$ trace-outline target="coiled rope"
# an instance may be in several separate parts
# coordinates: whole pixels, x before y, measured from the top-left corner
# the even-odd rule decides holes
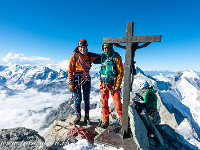
[[[92,141],[92,143],[94,143],[94,139],[95,135],[94,134],[91,130],[87,128],[74,126],[74,128],[70,130],[69,131],[67,135],[70,137],[74,137],[78,135],[79,134],[82,138],[87,140],[88,141]]]

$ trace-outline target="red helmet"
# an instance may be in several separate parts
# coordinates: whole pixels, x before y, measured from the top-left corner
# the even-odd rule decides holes
[[[78,43],[78,46],[83,46],[87,47],[88,45],[87,41],[84,39],[80,39]]]

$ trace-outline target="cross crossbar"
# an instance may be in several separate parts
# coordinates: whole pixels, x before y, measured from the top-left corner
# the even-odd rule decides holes
[[[132,36],[130,40],[130,42],[137,43],[152,42],[161,42],[161,35],[152,35],[148,36]],[[106,37],[108,38],[103,38],[103,43],[127,43],[126,37]]]

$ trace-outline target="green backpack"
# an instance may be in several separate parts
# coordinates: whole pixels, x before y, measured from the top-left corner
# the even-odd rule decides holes
[[[108,59],[106,59],[106,55],[104,55],[106,54],[102,55],[101,60],[100,78],[100,80],[102,80],[106,82],[106,83],[113,84],[115,83],[115,80],[118,74],[117,69],[116,63],[116,59],[119,54],[116,52],[114,52],[112,56]]]

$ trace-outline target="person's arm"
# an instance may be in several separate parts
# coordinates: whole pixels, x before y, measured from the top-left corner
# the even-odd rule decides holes
[[[101,62],[100,63],[101,59],[100,60],[101,55],[100,54],[96,54],[96,53],[89,52],[89,54],[91,58],[90,63],[94,62],[92,63],[96,64],[100,64]]]
[[[123,74],[124,76],[123,69],[123,65],[121,56],[118,55],[116,59],[116,65],[118,74],[116,80],[115,85],[115,89],[118,90],[119,90],[122,82]]]
[[[75,71],[75,65],[76,67],[75,60],[75,55],[74,54],[72,55],[71,56],[69,63],[68,72],[69,86],[70,91],[73,91],[74,85],[74,75],[73,75]]]
[[[135,93],[135,94],[140,100],[144,101],[143,97],[138,93]]]

